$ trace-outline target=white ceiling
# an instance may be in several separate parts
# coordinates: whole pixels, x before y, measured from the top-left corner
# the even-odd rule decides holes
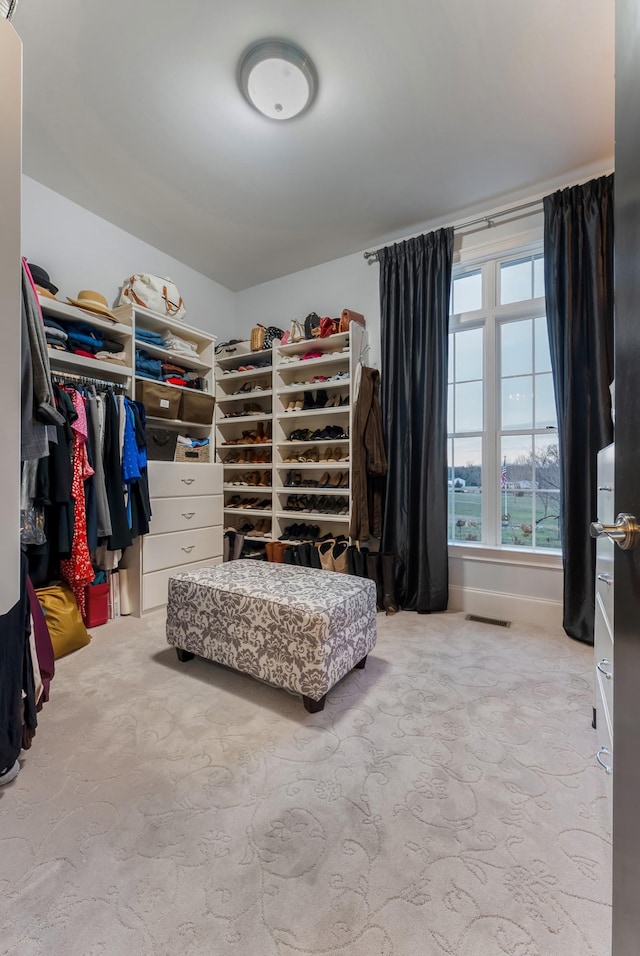
[[[24,172],[48,186],[236,291],[413,231],[419,225],[556,178],[613,156],[614,0],[180,0],[54,0],[22,0],[13,21],[24,42]],[[237,61],[250,42],[275,35],[301,44],[315,62],[320,80],[319,98],[307,115],[288,122],[271,122],[247,106],[236,85]]]

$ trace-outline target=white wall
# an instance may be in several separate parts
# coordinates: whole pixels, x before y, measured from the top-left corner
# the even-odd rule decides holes
[[[43,267],[60,290],[58,297],[75,296],[81,289],[93,289],[103,294],[111,305],[115,304],[124,279],[137,271],[171,277],[175,282],[184,300],[187,311],[185,322],[216,334],[221,341],[233,336],[235,313],[234,293],[214,281],[28,177],[22,176],[22,254],[30,261]]]
[[[261,284],[236,294],[236,313],[238,336],[245,336],[256,323],[276,326],[286,330],[293,319],[303,320],[313,310],[321,316],[338,317],[345,307],[365,314],[371,347],[367,363],[380,367],[380,314],[378,285],[379,273],[377,264],[369,266],[360,252]]]

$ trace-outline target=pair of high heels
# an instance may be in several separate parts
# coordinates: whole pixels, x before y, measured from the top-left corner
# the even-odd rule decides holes
[[[270,453],[266,451],[251,451],[244,449],[241,451],[234,452],[224,458],[222,464],[266,464],[270,463]]]
[[[337,472],[331,475],[327,472],[324,472],[317,484],[318,487],[343,488],[348,488],[349,484],[349,476],[348,472],[343,473]]]

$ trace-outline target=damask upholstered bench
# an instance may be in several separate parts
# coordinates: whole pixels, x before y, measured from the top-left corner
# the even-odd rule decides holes
[[[353,667],[364,668],[367,655],[376,643],[376,584],[371,580],[339,573],[252,560],[237,560],[215,567],[174,574],[169,580],[166,634],[168,643],[175,646],[180,661],[188,661],[196,655],[225,665],[302,696],[306,709],[313,713],[323,710],[327,692]]]

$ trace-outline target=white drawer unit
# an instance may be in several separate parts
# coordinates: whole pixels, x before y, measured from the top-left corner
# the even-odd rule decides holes
[[[613,771],[613,722],[614,686],[614,541],[601,535],[596,543],[595,619],[594,636],[594,719],[598,743],[597,762],[609,776]],[[597,479],[598,483],[598,521],[602,524],[615,525],[614,476],[614,444],[601,450],[598,455]]]
[[[222,466],[217,464],[162,462],[154,461],[149,464],[149,476],[152,512],[149,534],[144,538],[141,551],[141,608],[143,612],[167,603],[167,583],[171,574],[183,570],[212,565],[222,561],[223,543],[223,521]]]
[[[149,466],[149,476],[151,498],[192,496],[199,495],[216,495],[222,493],[222,466],[215,464],[150,461]]]
[[[209,496],[199,496],[180,498],[155,498],[151,499],[152,517],[150,524],[150,535],[162,534],[194,528],[205,528],[222,524],[223,506],[223,500],[222,495]]]
[[[222,553],[221,543],[219,537],[214,528],[203,528],[160,535],[151,536],[145,541],[144,558],[144,573],[147,573],[216,556]]]
[[[167,603],[169,577],[178,571],[193,571],[203,567],[212,566],[222,563],[222,555],[203,562],[197,562],[184,565],[178,568],[171,568],[145,574],[143,578],[142,610],[146,611],[163,605]]]

